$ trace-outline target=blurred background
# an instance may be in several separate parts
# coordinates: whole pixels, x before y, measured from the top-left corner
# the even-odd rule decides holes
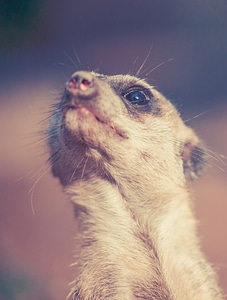
[[[226,173],[227,137],[227,2],[223,0],[174,0],[170,1],[156,0],[82,0],[0,0],[0,300],[55,299],[65,299],[69,290],[69,282],[73,280],[76,267],[69,267],[73,260],[73,252],[76,247],[76,228],[71,205],[63,193],[58,181],[52,178],[47,164],[48,152],[45,145],[45,123],[50,105],[59,98],[65,82],[76,69],[94,70],[107,74],[128,73],[135,74],[146,59],[140,74],[167,96],[178,108],[187,124],[193,127],[206,144],[210,159],[206,173],[193,187],[193,195],[196,199],[195,210],[200,221],[199,228],[203,248],[208,258],[218,271],[219,279],[222,288],[227,294],[227,177]]]

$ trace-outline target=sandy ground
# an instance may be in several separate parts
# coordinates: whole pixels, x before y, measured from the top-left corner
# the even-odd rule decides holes
[[[73,216],[71,205],[63,193],[58,181],[51,176],[49,169],[45,162],[48,156],[47,150],[40,139],[42,135],[35,133],[46,127],[40,121],[46,118],[47,108],[53,98],[49,93],[51,83],[47,83],[40,86],[26,89],[22,86],[15,92],[5,91],[2,95],[0,114],[0,134],[1,138],[0,153],[0,200],[1,204],[0,215],[0,269],[3,274],[8,274],[9,280],[17,294],[22,296],[14,299],[60,299],[65,299],[69,289],[68,283],[72,280],[75,269],[69,265],[73,262],[73,249],[77,246],[74,238],[76,234],[76,226]],[[226,137],[227,127],[227,105],[218,109],[211,110],[207,114],[189,122],[197,131],[207,145],[211,157],[210,166],[204,177],[194,185],[194,194],[196,199],[196,213],[200,221],[199,226],[203,246],[205,253],[218,270],[221,285],[225,293],[227,293],[227,241],[226,236],[227,220],[226,216],[227,208],[227,159],[227,141]],[[21,277],[25,278],[25,287],[21,290],[17,290],[16,283]],[[50,98],[49,102],[42,100]],[[219,152],[224,156],[218,156]]]

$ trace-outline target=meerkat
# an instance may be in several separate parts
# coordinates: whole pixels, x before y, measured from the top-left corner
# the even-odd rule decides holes
[[[78,264],[78,273],[70,298],[76,300],[131,300],[135,299],[178,300],[214,300],[223,299],[217,283],[216,274],[201,251],[188,183],[199,175],[205,160],[205,152],[200,141],[192,129],[185,125],[175,107],[159,92],[144,80],[130,75],[120,75],[110,76],[84,71],[76,71],[67,82],[61,101],[56,106],[52,116],[48,132],[48,142],[53,175],[58,177],[74,206],[75,215],[78,220],[81,239],[81,247]]]

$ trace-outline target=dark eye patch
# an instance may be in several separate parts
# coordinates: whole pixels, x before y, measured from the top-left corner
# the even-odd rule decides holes
[[[141,108],[146,107],[148,106],[150,101],[153,96],[150,91],[144,89],[140,87],[133,87],[125,92],[122,96],[132,105],[135,107]]]

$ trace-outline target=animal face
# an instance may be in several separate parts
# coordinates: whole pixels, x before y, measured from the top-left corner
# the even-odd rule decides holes
[[[56,105],[55,112],[52,118],[48,133],[51,152],[51,159],[53,174],[59,178],[64,186],[82,178],[88,178],[94,175],[104,177],[114,182],[120,182],[122,177],[130,179],[134,175],[143,181],[145,176],[150,173],[149,178],[160,176],[167,177],[179,184],[183,181],[197,177],[204,159],[204,152],[197,137],[193,131],[184,124],[174,106],[160,93],[153,87],[143,80],[129,75],[121,75],[109,76],[82,71],[78,71],[67,81],[61,102]],[[172,170],[171,175],[168,170]]]

